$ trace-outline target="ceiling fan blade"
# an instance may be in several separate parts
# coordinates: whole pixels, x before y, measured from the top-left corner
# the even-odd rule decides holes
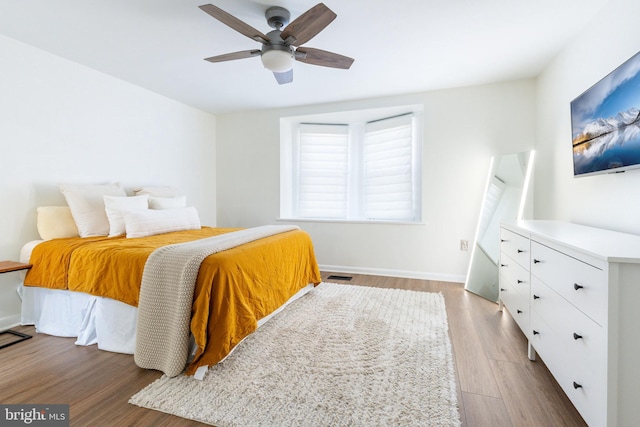
[[[261,54],[261,50],[246,50],[242,51],[224,54],[212,57],[205,58],[206,61],[213,62],[220,62],[247,58],[255,56],[259,56]]]
[[[280,85],[290,83],[293,81],[293,69],[290,70],[282,73],[274,72],[273,73],[277,81]]]
[[[286,41],[291,36],[294,40],[288,44],[295,46],[299,46],[307,42],[320,32],[338,16],[321,2],[301,15],[289,24],[285,28],[281,34],[282,39]]]
[[[270,40],[266,35],[216,6],[209,4],[199,6],[199,8],[224,24],[244,35],[263,44],[269,42]]]
[[[355,59],[334,53],[314,48],[301,47],[296,49],[296,60],[302,62],[314,65],[343,69],[349,69]]]

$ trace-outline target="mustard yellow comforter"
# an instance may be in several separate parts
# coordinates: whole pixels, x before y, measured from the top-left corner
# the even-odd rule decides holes
[[[210,255],[201,264],[194,293],[191,327],[198,348],[195,358],[186,372],[191,375],[199,366],[215,364],[224,358],[235,345],[257,328],[257,321],[275,310],[300,289],[310,283],[319,284],[321,279],[311,240],[307,233],[301,230],[294,230],[265,238]],[[204,227],[199,230],[180,231],[142,238],[102,237],[55,239],[41,243],[34,248],[30,261],[34,265],[25,278],[25,285],[76,291],[111,298],[137,307],[144,265],[148,256],[158,247],[214,236],[238,229]]]

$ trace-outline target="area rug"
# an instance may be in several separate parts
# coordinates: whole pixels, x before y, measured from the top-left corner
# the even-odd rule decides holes
[[[170,378],[163,376],[132,397],[129,403],[220,427],[245,426],[460,426],[453,361],[443,295],[435,293],[324,283],[291,304],[238,345],[235,351],[222,362],[211,368],[202,381],[184,376]]]

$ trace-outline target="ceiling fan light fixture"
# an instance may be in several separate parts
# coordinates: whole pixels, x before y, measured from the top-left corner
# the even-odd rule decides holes
[[[273,72],[282,73],[291,70],[295,61],[293,52],[288,48],[285,50],[275,49],[267,50],[262,53],[261,58],[264,67]]]
[[[262,48],[229,53],[206,58],[210,62],[220,62],[248,58],[260,55],[264,67],[272,72],[279,85],[293,82],[293,67],[296,60],[307,64],[342,69],[349,69],[354,60],[348,57],[327,51],[302,46],[317,35],[338,16],[322,3],[318,3],[289,23],[290,17],[289,11],[282,7],[276,6],[268,8],[265,13],[268,25],[274,29],[265,34],[216,6],[209,4],[198,6],[202,10],[214,18],[243,35],[262,44]]]

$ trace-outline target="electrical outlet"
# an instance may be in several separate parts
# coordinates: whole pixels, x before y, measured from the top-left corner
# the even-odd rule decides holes
[[[463,251],[468,251],[468,241],[466,240],[460,240],[460,250]]]

